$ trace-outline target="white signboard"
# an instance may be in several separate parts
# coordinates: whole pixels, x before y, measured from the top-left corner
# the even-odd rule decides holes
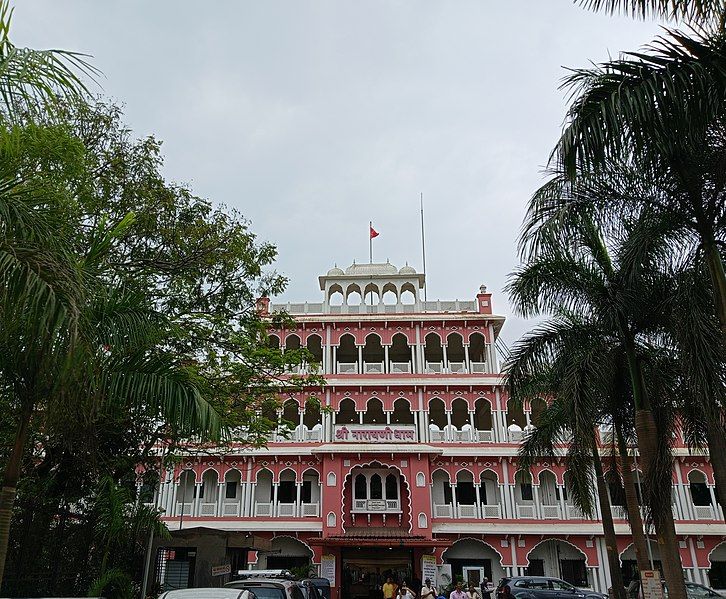
[[[433,555],[422,555],[422,580],[430,579],[433,586],[438,587],[438,571],[436,561],[436,557]]]
[[[368,442],[372,443],[389,442],[393,443],[416,442],[416,429],[415,425],[403,425],[399,424],[385,425],[358,425],[351,424],[347,425],[336,425],[334,431],[334,441],[339,442]]]
[[[216,576],[226,575],[231,573],[231,564],[224,564],[226,565],[215,566],[211,568],[211,574],[214,578]]]
[[[329,555],[323,555],[321,558],[321,577],[329,580],[331,588],[336,586],[335,580],[336,568],[336,560],[335,555]]]
[[[663,599],[663,588],[660,577],[660,572],[656,570],[641,571],[642,595],[644,599]]]

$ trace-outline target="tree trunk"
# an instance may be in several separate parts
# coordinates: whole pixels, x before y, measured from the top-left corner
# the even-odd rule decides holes
[[[16,496],[17,484],[20,474],[23,456],[29,432],[29,425],[33,410],[33,402],[27,400],[22,408],[16,432],[14,444],[8,459],[3,477],[2,487],[0,491],[0,589],[2,585],[8,548],[13,505]]]
[[[709,455],[713,470],[715,483],[715,493],[717,502],[726,516],[726,432],[722,423],[714,418],[707,418],[706,427],[706,433],[709,450]]]
[[[607,488],[603,473],[602,465],[596,444],[593,437],[593,460],[596,478],[596,484],[601,510],[601,517],[608,561],[608,565],[613,592],[614,599],[627,599],[626,591],[623,580],[615,531]]]
[[[638,570],[643,571],[650,569],[650,562],[648,558],[648,548],[643,525],[632,469],[632,459],[628,451],[621,429],[616,425],[617,444],[621,460],[621,468],[627,508],[629,525],[633,539]]]
[[[713,287],[714,291],[714,303],[718,319],[725,338],[726,338],[726,274],[721,256],[717,244],[712,240],[704,242],[704,253]]]
[[[672,512],[669,508],[666,513],[657,513],[653,515],[662,567],[668,587],[668,593],[669,599],[687,599],[682,566]],[[655,420],[650,410],[637,410],[635,418],[638,446],[647,480],[656,460],[658,432]],[[670,506],[670,488],[668,502]]]

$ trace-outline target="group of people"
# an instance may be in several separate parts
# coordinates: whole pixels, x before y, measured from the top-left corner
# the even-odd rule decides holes
[[[388,577],[382,588],[383,594],[383,599],[446,599],[446,595],[438,590],[428,577],[418,592],[404,581],[399,585],[390,577]],[[455,588],[449,595],[449,599],[491,599],[491,591],[488,586],[488,579],[483,579],[481,586],[481,590],[471,583],[465,591],[463,582],[457,582]]]

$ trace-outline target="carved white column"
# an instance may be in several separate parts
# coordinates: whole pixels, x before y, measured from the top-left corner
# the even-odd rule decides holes
[[[480,487],[480,483],[476,483],[474,484],[476,499],[476,518],[483,518],[483,511],[481,506]]]

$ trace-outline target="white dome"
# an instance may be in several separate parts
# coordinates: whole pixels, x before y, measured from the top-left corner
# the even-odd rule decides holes
[[[345,274],[343,270],[335,266],[327,272],[327,276],[341,276]]]
[[[399,274],[404,275],[413,275],[417,274],[415,269],[412,267],[408,265],[406,265],[399,270]]]

